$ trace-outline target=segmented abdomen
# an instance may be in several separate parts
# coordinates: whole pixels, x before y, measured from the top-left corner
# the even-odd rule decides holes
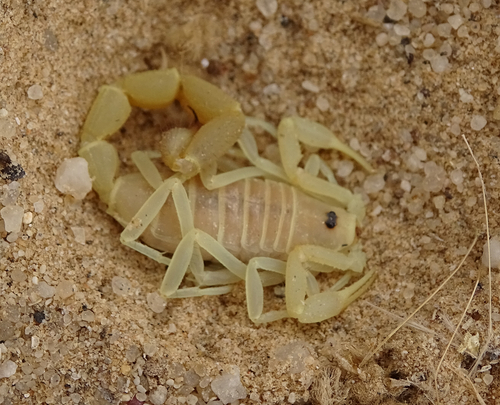
[[[244,261],[256,256],[262,256],[286,259],[288,253],[297,245],[309,244],[322,246],[336,250],[353,242],[355,234],[355,217],[340,208],[330,206],[303,193],[287,184],[270,180],[246,179],[215,190],[206,190],[197,177],[185,183],[194,219],[194,227],[207,232],[238,258]],[[142,236],[144,242],[160,251],[173,253],[181,239],[180,225],[172,198],[169,198],[160,212]],[[138,175],[134,174],[122,177],[119,184],[113,209],[120,215],[120,222],[128,222],[154,190]],[[332,230],[324,224],[331,210],[337,212],[337,224]]]

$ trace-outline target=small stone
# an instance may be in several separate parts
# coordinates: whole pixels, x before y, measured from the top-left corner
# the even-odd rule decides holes
[[[448,23],[442,23],[444,24],[439,24],[437,27],[437,31],[440,36],[443,37],[449,37],[451,34],[451,30],[452,28],[450,24]]]
[[[384,8],[382,4],[377,4],[377,5],[370,7],[365,15],[366,18],[377,22],[382,23],[385,17],[386,13]]]
[[[16,205],[10,205],[5,207],[0,210],[0,215],[4,221],[5,232],[13,232],[18,233],[21,229],[24,212],[23,208]]]
[[[154,405],[163,405],[165,402],[167,398],[168,393],[168,389],[164,386],[162,385],[158,385],[160,386],[157,386],[156,390],[152,392],[149,396],[149,398],[150,402]]]
[[[153,293],[148,293],[146,297],[148,306],[153,312],[157,313],[161,313],[166,307],[166,302],[160,295],[155,292]]]
[[[211,385],[212,391],[216,394],[223,404],[231,403],[239,399],[243,399],[247,397],[247,392],[245,388],[241,383],[239,375],[225,374],[224,375],[217,377],[212,381]]]
[[[402,19],[405,15],[407,11],[407,5],[401,0],[391,0],[389,7],[387,11],[387,16],[391,19],[395,21],[398,21]]]
[[[33,219],[33,215],[32,213],[28,211],[29,212],[24,213],[22,222],[27,225],[31,224]]]
[[[404,191],[409,192],[411,191],[411,186],[410,182],[406,180],[402,180],[400,186]]]
[[[198,375],[194,370],[191,369],[187,371],[184,376],[184,383],[189,386],[194,387],[196,387],[199,383],[201,379]]]
[[[256,5],[258,9],[264,17],[269,18],[273,16],[276,13],[278,6],[277,0],[256,0]]]
[[[316,101],[316,106],[319,110],[323,112],[327,112],[329,110],[330,106],[328,101],[325,97],[321,96],[319,96]]]
[[[74,235],[75,239],[76,242],[80,244],[85,245],[86,240],[85,235],[85,229],[81,227],[71,227],[71,229]]]
[[[480,131],[481,130],[486,126],[487,122],[487,120],[482,116],[478,115],[474,115],[471,120],[471,122],[470,124],[472,129],[476,131]]]
[[[500,238],[497,236],[495,236],[490,239],[491,259],[491,268],[498,268],[500,265]],[[488,267],[488,243],[486,242],[483,247],[482,262],[483,266]]]
[[[494,377],[490,374],[488,373],[483,376],[483,380],[486,385],[490,385],[493,381]]]
[[[112,280],[112,288],[114,293],[121,296],[127,295],[130,291],[131,290],[131,286],[129,280],[119,276],[115,276]]]
[[[87,310],[82,312],[81,317],[82,321],[89,322],[94,322],[95,318],[95,314],[91,310]]]
[[[144,354],[150,357],[152,357],[158,350],[158,346],[154,344],[150,343],[144,343],[143,348]]]
[[[17,368],[17,364],[10,360],[7,360],[1,364],[0,367],[0,379],[4,378],[8,378],[12,376],[16,373]]]
[[[64,300],[65,299],[69,297],[74,294],[73,287],[73,283],[67,280],[62,280],[56,287],[56,295],[62,299]]]
[[[460,101],[464,103],[471,103],[474,101],[474,97],[469,93],[465,90],[461,88],[459,88],[459,91]]]
[[[84,158],[76,157],[75,158],[65,159],[59,168],[57,169],[55,181],[56,188],[62,193],[71,195],[78,200],[82,200],[92,188],[92,182],[88,170],[88,163]]]
[[[44,204],[43,200],[38,200],[40,201],[37,201],[33,204],[35,212],[36,213],[42,213],[44,208]]]
[[[35,84],[28,88],[27,92],[28,98],[34,100],[38,100],[43,98],[43,91],[41,86],[37,84]]]
[[[378,46],[381,47],[385,46],[388,42],[389,41],[389,37],[386,33],[382,32],[383,33],[379,33],[376,37],[375,40]]]
[[[451,27],[456,30],[462,25],[464,21],[462,17],[460,15],[456,14],[457,15],[450,16],[447,20]]]
[[[460,169],[454,169],[450,174],[450,179],[455,185],[459,185],[463,183],[464,174],[463,173]]]
[[[382,174],[376,174],[368,176],[364,182],[363,187],[366,193],[370,194],[374,194],[377,193],[383,189],[385,185],[384,175]]]
[[[26,274],[21,270],[20,269],[16,269],[11,272],[11,277],[13,281],[19,283],[25,281],[27,278]]]
[[[352,161],[348,160],[344,160],[339,162],[337,170],[337,176],[344,178],[350,175],[354,169],[354,165]]]
[[[485,9],[486,7],[486,9],[490,7],[492,3],[492,0],[482,0],[482,4]]]
[[[394,31],[396,35],[406,37],[404,36],[409,36],[411,31],[409,27],[405,25],[399,24],[395,24],[394,27]]]
[[[131,345],[126,352],[125,356],[128,362],[129,361],[131,363],[135,362],[135,361],[141,354],[141,352],[138,346],[134,345]]]
[[[425,3],[421,0],[409,0],[408,5],[408,11],[416,18],[421,18],[425,16],[427,12],[427,7]]]
[[[310,81],[308,80],[304,80],[301,85],[303,89],[314,93],[318,93],[320,89],[319,88],[319,87]]]
[[[430,61],[431,63],[432,70],[436,73],[442,73],[449,69],[449,62],[447,56],[437,55]]]
[[[50,298],[54,296],[55,294],[55,288],[49,285],[44,281],[41,281],[37,286],[38,295],[43,298]]]
[[[434,44],[435,40],[434,36],[430,33],[427,33],[424,38],[424,39],[423,43],[424,47],[428,48],[432,46]]]

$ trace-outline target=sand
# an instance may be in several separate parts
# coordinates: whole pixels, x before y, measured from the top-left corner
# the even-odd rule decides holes
[[[472,354],[460,353],[460,345],[472,335],[483,345],[488,333],[488,281],[481,259],[486,238],[483,202],[477,170],[460,135],[465,133],[479,161],[486,186],[492,236],[498,232],[498,129],[498,6],[487,0],[439,3],[410,0],[408,11],[401,1],[382,1],[377,11],[375,1],[282,2],[262,13],[252,1],[137,1],[26,2],[7,0],[0,5],[0,138],[3,203],[13,179],[24,170],[14,204],[23,209],[23,224],[19,234],[8,233],[0,219],[0,404],[100,404],[131,403],[204,404],[217,399],[209,384],[227,374],[239,376],[240,404],[436,403],[435,369],[478,277],[481,284],[437,377],[440,403],[477,403],[475,389],[487,404],[500,403],[498,269],[493,270],[493,336],[479,371],[470,382],[464,377],[473,364]],[[296,114],[321,122],[371,162],[384,185],[380,190],[358,165],[339,183],[364,196],[368,214],[359,233],[371,269],[379,275],[370,290],[336,318],[307,326],[290,319],[256,326],[247,317],[243,284],[225,296],[170,300],[161,314],[151,311],[151,302],[164,273],[162,266],[119,244],[120,225],[105,213],[105,207],[92,192],[80,203],[55,189],[54,175],[64,159],[77,156],[79,131],[99,87],[128,73],[161,67],[163,52],[171,66],[200,75],[239,100],[245,113],[277,124],[281,117]],[[420,328],[403,328],[363,367],[360,360],[398,324],[398,318],[410,314],[464,257],[477,232],[480,238],[462,268],[443,291],[414,318]],[[126,148],[138,140],[155,139],[163,124],[159,113],[134,111],[125,131],[112,138]],[[326,150],[321,154],[336,172],[345,167],[345,157]],[[272,138],[259,137],[261,151],[273,154]],[[271,289],[266,294],[269,305],[280,306],[284,301]],[[468,352],[478,348],[469,343]]]

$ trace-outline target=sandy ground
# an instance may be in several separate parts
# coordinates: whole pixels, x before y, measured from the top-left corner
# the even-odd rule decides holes
[[[26,171],[14,204],[24,209],[24,224],[19,235],[8,235],[0,219],[0,373],[0,404],[100,404],[131,403],[204,404],[216,398],[209,383],[225,373],[240,374],[245,396],[239,403],[394,404],[477,403],[475,389],[487,404],[500,404],[498,270],[493,271],[493,336],[478,374],[467,379],[474,357],[458,351],[467,336],[475,335],[483,345],[488,335],[488,280],[480,263],[486,236],[481,191],[477,170],[460,135],[465,133],[478,157],[486,185],[492,235],[498,228],[498,115],[498,6],[487,1],[427,2],[422,17],[419,1],[410,1],[410,9],[397,16],[397,2],[381,1],[279,1],[277,11],[266,18],[253,1],[84,1],[78,2],[5,0],[0,3],[0,148],[4,151],[0,184],[4,206],[16,163]],[[298,114],[325,124],[371,162],[386,183],[380,191],[365,194],[365,173],[358,167],[340,183],[365,196],[368,214],[359,235],[369,259],[368,266],[379,274],[372,288],[337,318],[307,326],[290,319],[256,327],[247,317],[243,285],[224,296],[169,301],[160,315],[148,308],[147,295],[156,291],[164,273],[162,266],[119,244],[120,226],[109,217],[94,192],[78,203],[56,191],[54,173],[65,158],[77,156],[79,131],[99,86],[125,74],[160,67],[163,49],[171,64],[184,71],[194,71],[225,90],[241,103],[245,114],[260,117],[277,124],[284,115]],[[397,316],[407,316],[457,266],[478,232],[479,239],[465,264],[444,290],[416,316],[415,322],[428,329],[403,328],[364,366],[360,360],[397,325]],[[157,113],[135,112],[123,135],[158,133]],[[479,275],[481,284],[439,372],[437,393],[433,385],[437,365]],[[131,289],[117,295],[110,284],[116,275],[127,280]],[[343,158],[326,150],[322,155],[336,171]],[[475,115],[486,118],[487,123],[479,132],[470,128]],[[265,297],[274,305],[284,304],[271,290]],[[84,243],[76,238],[72,226],[86,231]],[[366,16],[369,8],[378,4],[383,11]],[[258,142],[263,149],[272,141],[264,137]],[[446,60],[447,71],[435,73]],[[200,60],[210,61],[204,72]]]

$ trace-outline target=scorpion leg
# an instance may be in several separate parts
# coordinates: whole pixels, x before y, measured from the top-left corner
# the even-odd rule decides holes
[[[316,263],[322,266],[313,266],[314,270],[329,272],[335,270],[361,272],[367,259],[362,258],[363,252],[356,248],[352,249],[348,254],[333,251],[321,247],[309,245],[303,245],[296,248],[290,253],[287,264],[286,283],[286,300],[289,316],[297,318],[303,323],[318,322],[337,315],[368,288],[374,278],[374,272],[370,271],[349,287],[344,288],[352,275],[348,272],[331,288],[324,292],[320,293],[314,277],[303,265],[308,262]]]
[[[263,290],[264,285],[262,276],[268,273],[274,272],[281,276],[286,276],[286,263],[280,260],[263,257],[255,257],[250,260],[247,267],[246,276],[246,286],[247,308],[250,319],[255,323],[260,323],[269,322],[287,317],[289,316],[287,310],[275,311],[271,311],[265,314],[262,314],[264,297]],[[260,274],[257,270],[259,268],[267,271]]]

